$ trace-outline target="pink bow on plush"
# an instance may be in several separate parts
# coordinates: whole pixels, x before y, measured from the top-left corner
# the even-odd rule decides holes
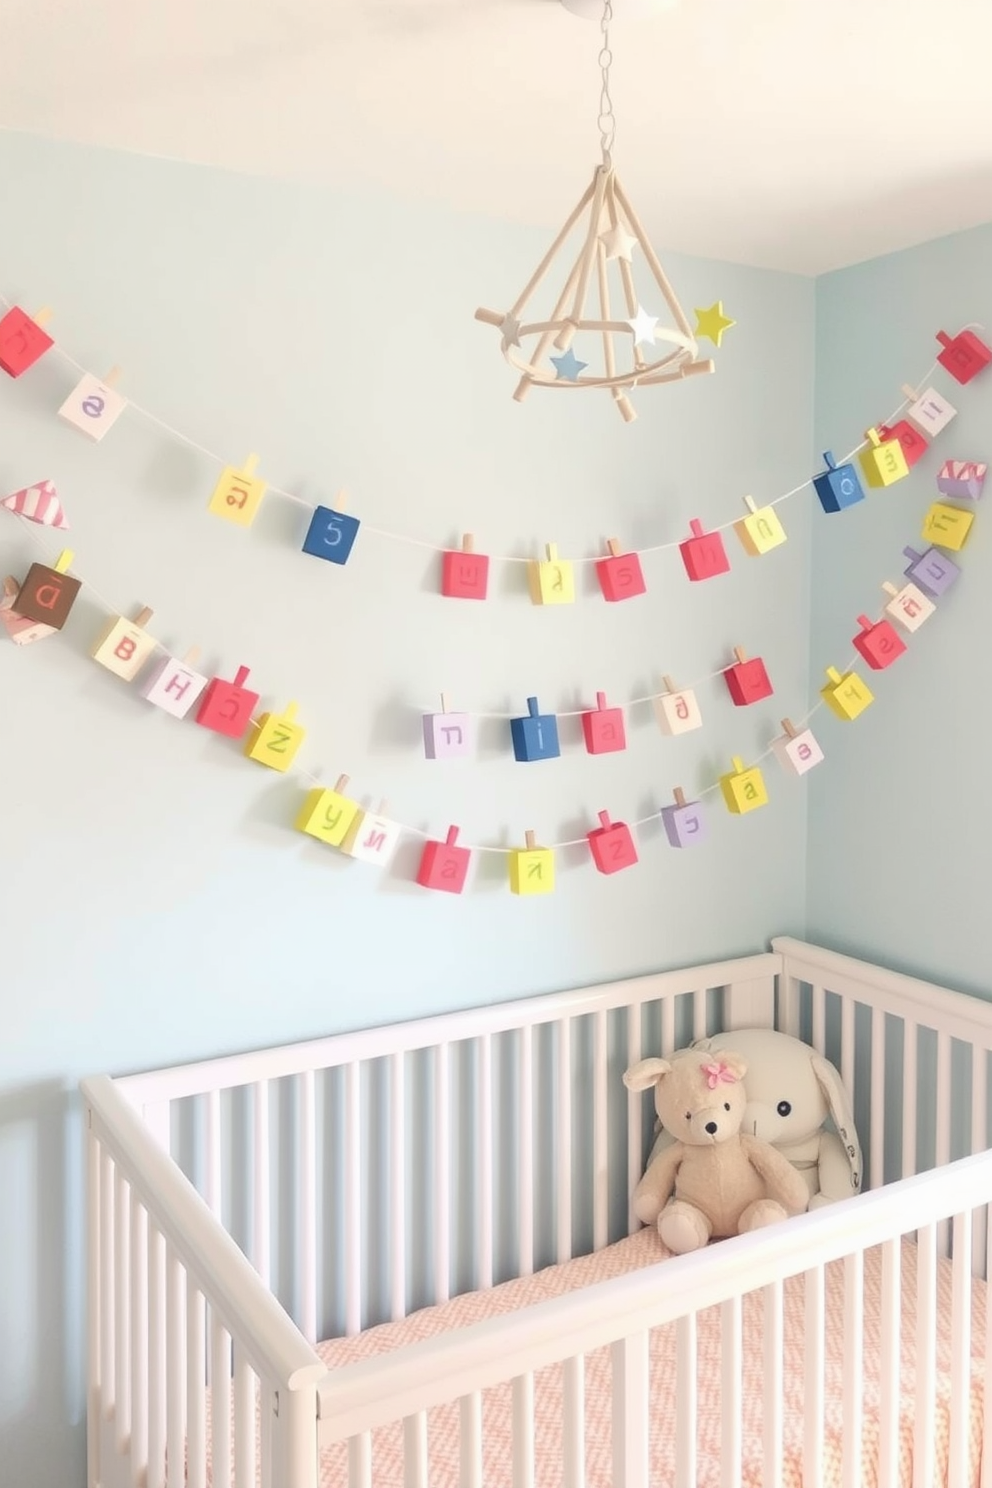
[[[727,1065],[721,1062],[702,1066],[702,1073],[706,1076],[708,1088],[713,1090],[721,1083],[736,1083],[736,1076]]]

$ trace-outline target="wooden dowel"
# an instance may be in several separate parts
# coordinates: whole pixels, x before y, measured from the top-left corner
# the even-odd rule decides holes
[[[498,327],[502,326],[506,318],[505,315],[495,311],[480,307],[475,311],[474,318],[475,320]]]
[[[694,340],[693,333],[671,285],[638,218],[624,192],[618,179],[614,185],[615,197],[628,221],[633,234],[638,240],[648,263],[676,320],[678,327],[687,336]]]
[[[565,303],[571,293],[579,272],[580,258],[574,264],[553,311],[551,321],[546,325],[531,359],[530,365],[537,366],[545,354],[554,337]],[[515,401],[522,402],[532,386],[533,379],[529,373],[524,373],[513,395]]]
[[[628,315],[633,319],[637,316],[638,302],[634,287],[632,268],[629,260],[619,257],[618,263]],[[611,229],[617,227],[618,223],[615,189],[615,176],[611,175],[607,188],[606,205]],[[633,354],[635,368],[642,369],[647,365],[642,352],[635,342]]]
[[[602,172],[598,167],[593,180],[587,188],[578,204],[568,218],[529,281],[509,312],[510,317],[519,318],[520,311],[544,277],[554,257],[592,198]]]
[[[593,196],[586,242],[580,262],[580,270],[573,301],[571,319],[573,323],[582,320],[589,281],[598,244],[606,185],[612,172],[600,167],[595,174]],[[556,346],[566,350],[574,335],[574,323],[571,328],[565,327],[556,339]]]

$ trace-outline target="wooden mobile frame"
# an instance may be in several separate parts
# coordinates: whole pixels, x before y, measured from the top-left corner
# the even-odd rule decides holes
[[[660,384],[715,370],[713,360],[699,359],[697,342],[684,312],[641,223],[609,162],[596,167],[593,179],[511,309],[505,314],[484,308],[477,309],[475,319],[501,328],[501,349],[506,360],[522,374],[512,397],[521,403],[533,385],[558,388],[609,388],[625,422],[637,417],[625,390]],[[640,248],[677,327],[656,329],[653,337],[675,348],[656,361],[648,362],[629,321],[612,318],[608,272],[609,253],[603,236],[620,227]],[[521,322],[525,307],[584,213],[588,213],[583,245],[558,298],[550,321]],[[551,346],[566,353],[578,331],[601,332],[606,374],[560,378],[542,362]],[[620,254],[617,258],[626,313],[634,319],[640,310],[630,261]],[[618,371],[615,337],[629,338],[633,354],[630,370]],[[594,267],[598,284],[599,318],[587,318],[586,308]],[[531,360],[515,351],[526,336],[539,337]]]

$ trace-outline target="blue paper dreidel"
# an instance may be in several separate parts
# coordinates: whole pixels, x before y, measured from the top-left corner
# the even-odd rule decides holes
[[[528,762],[554,758],[560,755],[556,715],[539,713],[537,697],[531,697],[527,699],[528,715],[511,720],[511,732],[514,754],[517,761]]]
[[[333,508],[320,505],[316,507],[301,549],[306,554],[340,565],[346,565],[361,525],[359,519],[344,513],[345,499],[342,493],[337,499],[337,507]]]
[[[854,466],[848,463],[837,467],[831,451],[826,451],[823,456],[826,469],[813,479],[814,488],[824,511],[828,513],[834,513],[851,506],[864,499],[865,494]]]

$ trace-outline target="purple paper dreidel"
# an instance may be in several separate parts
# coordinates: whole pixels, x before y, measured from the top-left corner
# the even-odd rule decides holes
[[[905,575],[930,597],[937,598],[946,592],[960,576],[961,569],[947,554],[931,546],[922,554],[910,547],[903,548],[904,555],[912,561],[905,571]]]
[[[667,838],[673,847],[682,848],[691,846],[703,840],[706,835],[705,817],[698,802],[686,802],[684,793],[680,787],[674,791],[675,804],[662,808],[661,815]]]
[[[428,759],[442,759],[468,755],[470,748],[471,715],[449,711],[447,694],[441,694],[442,709],[440,713],[423,715],[423,730],[425,754]]]

